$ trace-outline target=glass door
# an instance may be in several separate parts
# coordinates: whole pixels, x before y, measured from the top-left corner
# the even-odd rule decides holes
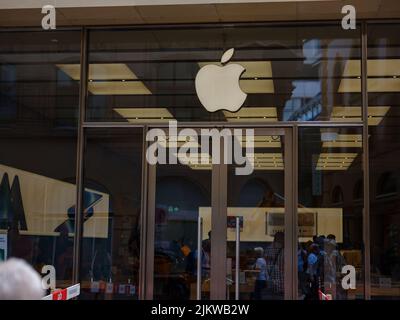
[[[291,128],[259,128],[248,131],[237,128],[213,128],[208,131],[188,129],[180,136],[165,136],[158,140],[159,148],[158,155],[166,150],[167,156],[162,163],[148,164],[147,227],[146,237],[145,294],[146,299],[182,299],[186,300],[217,299],[288,299],[293,296],[292,283],[293,245],[293,213],[292,150]],[[202,147],[206,142],[210,146],[207,152]],[[265,289],[268,282],[273,283],[274,287]],[[170,157],[171,151],[178,159]],[[187,152],[181,152],[185,145]],[[240,130],[244,135],[236,135]]]
[[[237,175],[237,165],[227,165],[227,199],[226,222],[226,298],[239,300],[278,300],[292,297],[291,281],[293,244],[291,214],[292,203],[291,180],[292,176],[291,136],[289,129],[263,129],[255,129],[254,140],[254,153],[249,155],[254,166],[252,173],[247,175]],[[247,143],[243,138],[241,143],[243,150]]]
[[[155,214],[154,273],[154,299],[204,299],[209,297],[210,264],[211,248],[211,210],[211,170],[180,165],[157,165],[156,181]]]
[[[157,137],[159,163],[148,166],[148,235],[146,268],[146,298],[158,300],[168,299],[179,300],[197,300],[210,298],[210,266],[212,242],[211,226],[212,204],[212,193],[216,191],[213,186],[213,171],[219,167],[211,163],[210,152],[202,152],[201,144],[206,142],[201,137],[201,130],[183,129],[177,137],[169,132],[164,136]]]

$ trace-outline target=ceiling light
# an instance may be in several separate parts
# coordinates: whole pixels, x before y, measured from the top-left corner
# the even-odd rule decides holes
[[[334,140],[330,141],[324,141],[322,147],[325,148],[350,148],[354,147],[357,148],[361,148],[362,146],[362,135],[360,134],[337,134],[336,138]]]
[[[368,84],[368,92],[400,92],[400,78],[369,78],[367,82]],[[340,83],[338,93],[356,93],[361,92],[361,81],[358,79],[342,79]]]
[[[379,77],[377,78],[369,78],[367,82],[368,92],[396,92],[400,91],[400,79],[393,77],[393,70],[400,70],[400,59],[377,59],[373,60],[368,60],[367,63],[368,77]],[[361,92],[361,70],[361,64],[360,60],[348,60],[345,65],[343,77],[357,77],[357,79],[342,79],[339,86],[339,93]],[[389,78],[383,78],[385,77],[391,77]]]
[[[271,61],[233,61],[227,64],[233,63],[231,64],[238,64],[242,65],[245,69],[244,74],[243,72],[242,78],[254,78],[252,79],[259,78],[272,78],[272,68]],[[213,61],[215,62],[199,62],[198,64],[200,68],[206,65],[212,64],[217,65],[222,65],[218,62]]]
[[[356,153],[321,153],[319,156],[316,166],[316,170],[347,170],[351,165],[358,154]]]
[[[393,70],[400,70],[400,59],[369,59],[367,63],[368,77],[390,76],[394,75],[393,74]],[[343,77],[350,77],[361,76],[361,60],[347,60],[344,68]]]
[[[198,137],[196,136],[169,136],[171,137],[166,137],[166,140],[161,137],[158,140],[158,141],[162,147],[168,147],[168,148],[172,147],[171,143],[173,143],[179,148],[184,145],[188,148],[200,148],[200,144],[198,142]]]
[[[88,78],[95,80],[124,80],[128,79],[130,80],[134,80],[138,79],[131,69],[125,64],[113,63],[108,63],[104,64],[90,64]],[[58,64],[57,67],[61,69],[65,73],[73,79],[79,81],[80,79],[80,64]]]
[[[256,94],[263,93],[267,94],[274,93],[274,85],[273,80],[241,80],[239,81],[241,89],[246,93],[251,94]]]
[[[135,122],[167,122],[174,119],[173,115],[165,108],[114,108],[113,110],[126,119],[130,122],[134,123]]]
[[[99,82],[92,82],[88,84],[88,89],[92,94],[97,95],[147,95],[151,94],[150,90],[145,86],[143,82],[139,81],[122,82],[108,81],[103,81]]]
[[[243,121],[259,122],[259,121],[263,122],[268,121],[277,121],[277,111],[275,107],[242,107],[239,111],[235,112],[223,111],[225,117],[228,122],[234,122],[240,119]]]
[[[359,106],[343,107],[342,105],[333,107],[330,119],[331,121],[344,122],[362,122],[362,108]],[[389,106],[369,106],[368,109],[368,125],[372,126],[376,126],[380,124],[380,123],[386,115],[390,108]]]
[[[279,136],[271,136],[255,135],[254,137],[248,136],[242,136],[242,138],[240,142],[239,142],[243,149],[244,148],[246,147],[246,140],[248,139],[253,142],[254,146],[254,148],[280,148],[282,147],[281,142],[281,137]]]
[[[146,95],[151,94],[150,90],[146,87],[142,81],[138,81],[137,77],[131,69],[126,64],[114,63],[108,64],[90,64],[88,78],[89,78],[88,91],[95,95]],[[56,66],[74,80],[79,82],[80,78],[80,64],[59,64]],[[132,80],[127,83],[126,80]],[[122,80],[117,82],[114,80]]]
[[[212,160],[209,154],[205,153],[191,153],[185,157],[190,159],[189,160],[189,164],[187,166],[191,168],[193,170],[211,170],[212,168]],[[179,158],[179,153],[178,156]]]

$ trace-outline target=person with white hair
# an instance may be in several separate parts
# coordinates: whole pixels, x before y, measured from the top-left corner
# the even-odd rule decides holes
[[[254,299],[257,300],[261,300],[262,298],[262,292],[265,287],[266,287],[267,275],[267,266],[266,261],[264,257],[264,249],[261,247],[255,247],[254,250],[256,254],[256,259],[257,257],[254,267],[254,269],[258,271],[257,277],[255,282],[254,295]]]
[[[21,259],[11,258],[4,262],[0,263],[0,300],[40,300],[44,295],[44,291],[42,287],[42,281],[40,276],[28,263]]]

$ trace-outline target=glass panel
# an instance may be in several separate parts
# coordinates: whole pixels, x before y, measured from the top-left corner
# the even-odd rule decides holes
[[[50,33],[40,32],[0,32],[0,261],[12,257],[18,257],[24,259],[40,272],[44,265],[53,265],[56,270],[56,288],[71,286],[73,261],[74,221],[76,194],[76,157],[77,119],[79,99],[79,82],[69,80],[58,68],[58,64],[65,62],[80,65],[80,31],[54,31]]]
[[[248,175],[237,175],[237,165],[228,165],[228,177],[227,190],[228,194],[227,221],[227,293],[228,299],[235,299],[236,270],[236,259],[239,258],[239,300],[245,300],[249,299],[256,300],[279,300],[284,298],[284,253],[285,221],[284,152],[285,138],[283,134],[271,134],[260,129],[255,131],[254,146],[254,154],[245,155],[254,162],[254,171]],[[237,216],[239,217],[240,237],[238,258],[236,248]],[[242,142],[242,147],[245,151],[246,142]],[[247,140],[243,137],[243,141]]]
[[[338,300],[362,298],[364,293],[363,266],[363,240],[362,225],[363,200],[362,183],[363,179],[362,162],[362,128],[299,128],[299,165],[298,188],[299,192],[298,215],[298,233],[299,237],[297,257],[298,269],[298,294],[300,299],[313,300],[329,299]]]
[[[370,188],[370,229],[371,261],[371,296],[375,299],[400,299],[400,228],[399,187],[400,167],[399,163],[400,149],[400,129],[398,120],[400,116],[400,43],[399,35],[400,29],[400,24],[386,24],[382,25],[370,25],[368,29],[368,77],[369,117],[368,122],[369,126]]]
[[[90,64],[88,90],[89,95],[87,121],[144,122],[165,122],[172,119],[184,121],[258,122],[323,120],[330,121],[361,121],[360,38],[359,30],[343,30],[339,24],[320,26],[272,27],[252,26],[164,28],[142,29],[97,30],[90,33],[89,58]],[[239,81],[240,73],[236,74],[241,88],[247,96],[241,110],[231,104],[214,112],[208,112],[216,106],[213,100],[224,99],[224,93],[231,90],[229,81],[223,82],[216,80],[223,69],[208,69],[216,74],[198,73],[201,67],[212,64],[221,65],[220,61],[224,51],[230,48],[236,49],[226,68],[231,64],[240,64],[245,70]],[[196,92],[195,81],[197,75],[211,86],[203,94],[203,89],[197,88],[198,93],[209,101],[201,103]],[[67,63],[60,67],[69,78],[79,80],[76,66]],[[219,92],[211,90],[217,85],[222,88]]]
[[[84,191],[84,226],[81,273],[82,278],[81,287],[81,299],[138,299],[140,244],[140,224],[143,134],[141,128],[113,128],[111,129],[88,129],[86,136]]]
[[[201,299],[209,299],[210,295],[211,232],[211,165],[195,165],[195,158],[200,158],[198,153],[186,165],[180,164],[159,164],[156,168],[157,173],[156,178],[155,242],[154,255],[154,299],[171,299],[184,300],[197,298],[197,271],[198,261],[201,261]],[[199,216],[202,220],[201,251],[199,260],[198,240]],[[171,153],[172,140],[164,141],[161,148],[168,149],[167,154]],[[192,146],[199,151],[200,144],[194,141]],[[203,156],[210,159],[209,153]],[[183,141],[177,141],[179,147]]]

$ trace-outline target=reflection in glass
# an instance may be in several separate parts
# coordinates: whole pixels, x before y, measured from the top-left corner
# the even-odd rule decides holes
[[[332,120],[339,121],[361,121],[360,117],[350,120],[361,106],[360,51],[360,30],[344,30],[338,25],[285,27],[245,26],[238,25],[227,28],[214,26],[140,29],[94,30],[90,34],[87,120],[143,123],[148,122],[162,123],[170,119],[181,121],[251,122]],[[228,48],[235,48],[235,54],[229,63],[240,64],[246,69],[239,80],[240,88],[248,95],[243,108],[236,112],[219,111],[212,113],[207,112],[198,99],[195,87],[195,79],[199,69],[209,64],[220,65],[221,54]],[[76,66],[65,64],[59,67],[69,79],[79,80]]]
[[[56,287],[61,288],[71,285],[72,279],[76,189],[76,156],[77,120],[79,97],[79,83],[68,78],[58,69],[57,64],[63,62],[72,63],[80,67],[80,31],[55,31],[50,33],[30,31],[9,31],[0,33],[0,219],[0,261],[13,257],[23,258],[40,273],[43,265],[53,265],[56,270]]]
[[[155,232],[154,263],[154,299],[177,299],[181,300],[210,299],[211,236],[211,169],[210,154],[200,154],[201,145],[194,141],[191,146],[199,152],[192,154],[187,165],[157,164],[156,169]],[[167,136],[167,141],[161,139],[160,146],[169,149],[173,139]],[[208,159],[209,164],[196,164],[196,158],[200,159],[199,156]],[[176,141],[179,147],[185,141],[188,145],[189,140]]]
[[[235,165],[228,166],[228,182],[227,186],[228,198],[227,217],[228,221],[227,238],[227,299],[233,299],[238,298],[242,300],[280,300],[284,298],[284,253],[285,211],[284,174],[284,135],[266,135],[256,129],[254,141],[254,172],[250,175],[235,175]],[[235,218],[239,218],[239,226],[236,225]],[[237,286],[237,272],[239,272],[239,282]],[[239,241],[237,237],[237,228],[239,228]],[[242,147],[246,145],[242,142]]]
[[[370,191],[370,239],[371,249],[370,253],[371,269],[371,298],[376,299],[399,299],[400,295],[400,222],[399,199],[399,176],[400,172],[399,161],[400,132],[399,123],[400,110],[399,106],[400,92],[400,44],[399,40],[400,24],[389,24],[375,25],[371,24],[368,28],[368,102],[369,106],[380,106],[382,112],[379,123],[368,122],[368,128],[370,137],[369,141]]]
[[[312,300],[330,299],[337,300],[362,298],[364,294],[363,271],[363,261],[362,212],[363,208],[362,193],[356,199],[352,197],[354,188],[358,188],[363,177],[362,166],[362,128],[353,128],[339,127],[335,128],[299,128],[299,163],[298,244],[297,266],[298,272],[298,293],[299,299]],[[347,265],[355,268],[356,289],[345,289],[342,281],[347,273],[342,270]]]
[[[81,299],[138,299],[139,292],[140,218],[142,159],[142,128],[113,128],[111,129],[91,129],[86,131],[86,148],[84,156],[85,171],[84,184],[85,188],[84,199],[84,226],[81,271]]]

